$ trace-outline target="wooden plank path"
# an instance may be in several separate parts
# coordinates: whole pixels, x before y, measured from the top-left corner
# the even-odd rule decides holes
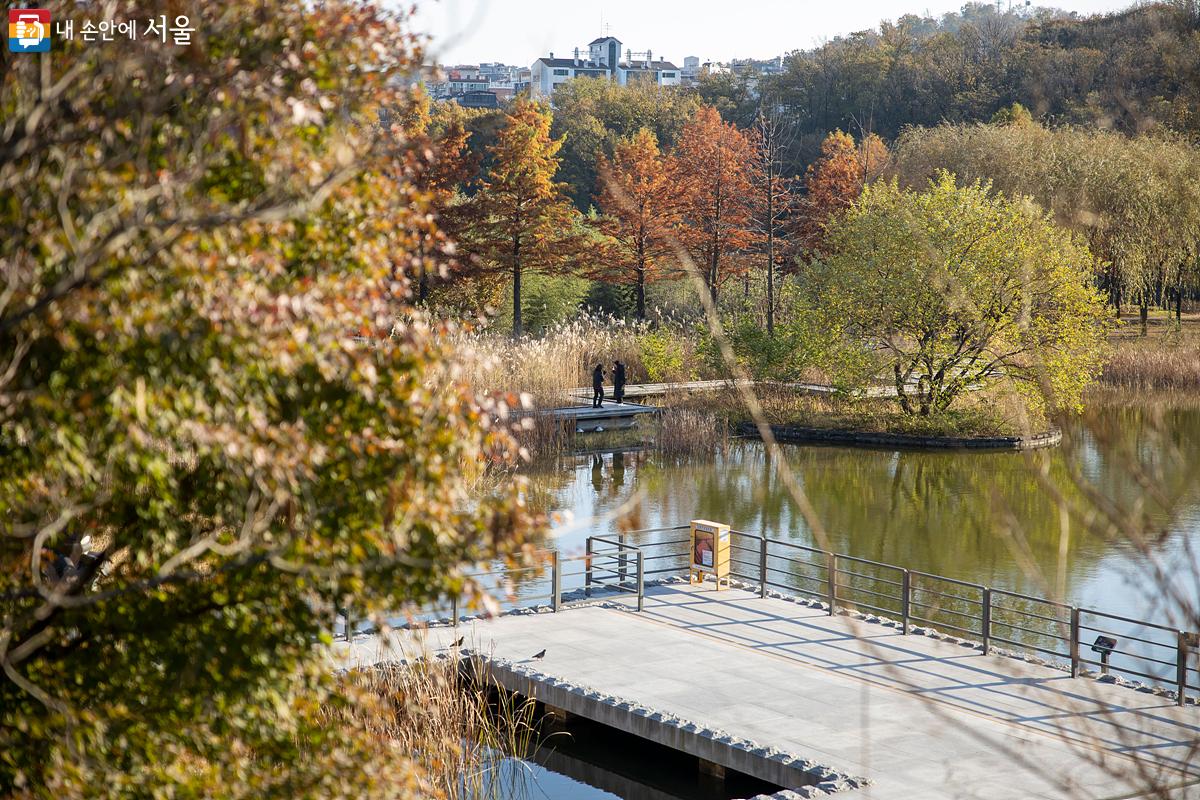
[[[605,400],[600,407],[586,406],[573,406],[550,409],[542,412],[544,415],[575,423],[578,430],[585,432],[631,428],[640,415],[657,415],[662,412],[660,408],[632,403],[617,403]]]
[[[734,391],[740,386],[760,386],[785,389],[812,395],[831,395],[839,392],[836,387],[824,384],[797,382],[758,382],[746,380],[708,380],[684,382],[632,384],[626,386],[624,396],[628,399],[643,399],[678,394],[698,394],[722,391]],[[895,386],[881,385],[865,388],[859,392],[859,396],[874,398],[897,397]],[[584,387],[569,390],[568,395],[575,400],[590,400],[593,395],[592,389]],[[606,398],[611,396],[612,386],[605,385]]]
[[[1166,697],[1070,676],[1057,670],[918,635],[903,636],[897,629],[750,592],[671,584],[647,588],[643,613],[594,605],[545,614],[476,621],[399,638],[361,637],[337,651],[341,664],[364,665],[395,659],[417,647],[437,649],[463,634],[467,648],[487,660],[534,667],[543,678],[528,681],[532,693],[568,681],[819,762],[844,773],[868,778],[872,784],[844,796],[889,800],[922,798],[1111,798],[1141,796],[1146,777],[1173,787],[1170,797],[1200,797],[1200,711],[1196,706],[1178,707]],[[530,656],[544,648],[545,658],[534,663]],[[642,717],[642,736],[654,734]]]

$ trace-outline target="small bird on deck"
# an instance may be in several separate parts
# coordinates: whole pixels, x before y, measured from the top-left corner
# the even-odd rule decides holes
[[[450,648],[457,648],[461,647],[464,641],[465,637],[460,637],[454,642],[450,646]]]
[[[546,654],[546,649],[544,649],[539,652],[531,657],[531,660],[540,660],[544,658]]]

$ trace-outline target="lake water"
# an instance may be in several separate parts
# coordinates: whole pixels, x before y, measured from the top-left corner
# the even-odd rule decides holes
[[[905,451],[782,444],[782,454],[827,532],[833,551],[890,564],[1176,626],[1191,626],[1178,606],[1189,605],[1193,621],[1200,571],[1200,409],[1123,408],[1096,411],[1066,427],[1064,447],[1030,453]],[[616,532],[618,521],[627,529],[668,527],[697,517],[731,524],[735,529],[820,546],[785,485],[779,460],[757,441],[737,441],[710,459],[671,460],[649,451],[577,456],[532,471],[531,503],[574,518],[556,529],[553,545],[565,554],[582,552],[588,534]],[[1119,530],[1096,531],[1083,518],[1103,505],[1141,516],[1148,538],[1138,547]],[[1157,575],[1168,576],[1183,603],[1166,601]],[[1060,492],[1075,507],[1065,526],[1053,493]]]
[[[940,452],[783,445],[780,453],[806,494],[835,552],[1141,619],[1194,630],[1200,584],[1200,409],[1105,408],[1067,426],[1064,447],[1027,454],[1000,452]],[[708,459],[673,460],[648,450],[568,457],[531,471],[531,503],[573,518],[555,529],[553,543],[564,557],[583,552],[587,535],[675,526],[697,517],[728,523],[738,530],[820,546],[784,482],[781,461],[757,441],[738,441]],[[637,758],[607,758],[598,764],[590,754],[611,752],[615,746],[585,735],[577,741],[529,760],[510,759],[496,782],[502,796],[583,800],[717,797],[708,787],[688,784],[695,774],[685,764],[671,784],[652,787],[646,775],[621,776]],[[1162,648],[1127,640],[1128,657],[1114,656],[1114,666],[1148,671],[1173,681],[1172,634],[1109,623],[1122,635],[1166,643]],[[1115,520],[1128,515],[1142,520],[1134,529],[1146,537],[1136,544],[1125,531],[1085,524],[1085,516],[1106,506]],[[516,592],[523,603],[548,591],[545,575],[522,581]],[[580,586],[579,561],[565,564],[564,591]],[[638,538],[643,543],[682,537],[684,532],[658,532]],[[1058,492],[1073,506],[1065,521],[1054,498]],[[1141,659],[1161,655],[1168,663],[1157,665]],[[1173,601],[1163,589],[1164,580],[1176,594]]]

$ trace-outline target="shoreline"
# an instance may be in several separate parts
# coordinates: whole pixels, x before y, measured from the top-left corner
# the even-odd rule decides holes
[[[845,446],[869,448],[895,448],[919,450],[955,450],[1024,451],[1058,446],[1062,440],[1062,431],[1057,428],[1026,436],[940,436],[862,431],[847,429],[772,424],[770,428],[776,440],[782,443]],[[742,437],[761,440],[757,426],[750,422],[739,422],[734,427],[735,434]]]

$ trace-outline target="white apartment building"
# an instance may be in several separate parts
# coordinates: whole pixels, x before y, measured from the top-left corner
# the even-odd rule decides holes
[[[599,77],[614,81],[620,85],[647,82],[663,86],[676,86],[681,84],[681,69],[662,58],[654,62],[652,52],[636,53],[626,50],[622,60],[622,41],[607,35],[590,42],[585,57],[577,47],[572,58],[555,58],[553,53],[534,62],[530,70],[530,95],[536,99],[549,98],[558,86],[577,77]]]

